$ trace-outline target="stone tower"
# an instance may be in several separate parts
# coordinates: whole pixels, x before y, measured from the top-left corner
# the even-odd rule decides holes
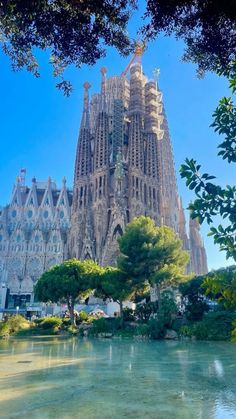
[[[191,253],[191,259],[187,270],[199,273],[207,272],[206,254],[196,222],[190,222],[190,239],[186,232],[184,211],[178,194],[170,135],[162,98],[157,82],[147,79],[143,72],[141,63],[137,62],[131,66],[129,79],[125,75],[106,78],[107,68],[101,68],[101,88],[100,93],[93,94],[89,103],[89,82],[84,83],[84,103],[76,156],[71,224],[70,256],[83,259],[91,258],[103,265],[114,264],[118,253],[117,237],[123,233],[126,224],[136,216],[147,215],[154,219],[157,225],[165,224],[173,228],[183,241],[183,247]]]

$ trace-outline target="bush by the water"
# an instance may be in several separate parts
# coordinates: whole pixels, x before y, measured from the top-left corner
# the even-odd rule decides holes
[[[8,336],[22,330],[26,330],[30,328],[30,322],[20,315],[15,315],[10,317],[5,321],[0,322],[0,337],[3,337]]]
[[[231,340],[234,342],[236,342],[236,322],[232,322],[234,323],[231,325],[233,325],[233,329],[231,333]]]
[[[198,340],[229,340],[231,339],[234,328],[233,324],[236,320],[236,313],[234,312],[224,310],[222,311],[216,311],[210,312],[204,315],[202,321],[196,322],[192,324],[183,326],[180,330],[181,336],[194,337]]]
[[[45,330],[50,329],[57,329],[61,326],[62,322],[62,319],[58,317],[46,317],[38,320],[41,320],[37,322],[38,327],[39,327]]]
[[[121,322],[120,318],[101,318],[93,321],[92,326],[92,327],[90,330],[90,334],[97,336],[99,333],[114,333],[119,329],[121,328]]]

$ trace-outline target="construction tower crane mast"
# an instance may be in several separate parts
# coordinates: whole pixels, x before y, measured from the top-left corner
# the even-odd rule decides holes
[[[136,45],[135,49],[134,54],[131,60],[125,69],[122,73],[121,76],[126,76],[129,70],[132,65],[132,64],[136,63],[140,63],[141,62],[141,58],[144,52],[145,48],[145,44],[143,43],[138,42]]]

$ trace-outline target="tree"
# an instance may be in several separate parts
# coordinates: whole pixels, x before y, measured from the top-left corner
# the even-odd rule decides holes
[[[130,42],[126,28],[131,12],[135,6],[135,0],[126,1],[122,0],[88,0],[84,1],[74,0],[1,0],[0,5],[0,41],[3,51],[10,57],[14,71],[24,67],[38,77],[39,73],[39,66],[35,55],[36,49],[46,50],[50,51],[50,61],[53,67],[53,75],[61,77],[61,81],[57,85],[66,95],[70,94],[72,87],[69,81],[64,80],[63,75],[65,68],[72,64],[78,68],[83,64],[91,65],[105,55],[105,46],[115,46],[121,54],[127,54],[130,49]]]
[[[220,269],[216,271],[209,273],[205,279],[202,286],[206,295],[210,298],[217,301],[219,303],[224,303],[225,308],[232,309],[236,309],[236,266],[231,266],[231,267]]]
[[[224,188],[210,181],[216,177],[206,173],[200,174],[201,165],[197,163],[195,159],[186,159],[180,170],[181,177],[186,179],[186,184],[190,190],[194,190],[197,198],[189,207],[191,211],[191,218],[198,218],[201,224],[205,219],[208,224],[212,224],[215,216],[220,215],[224,221],[216,227],[211,227],[209,235],[214,236],[214,242],[220,245],[220,251],[226,251],[226,258],[232,257],[236,261],[236,187],[228,185]],[[214,119],[212,125],[219,134],[225,136],[224,140],[219,145],[219,155],[230,163],[236,163],[236,107],[233,101],[233,95],[236,90],[236,61],[231,63],[227,70],[227,74],[232,92],[232,96],[227,98],[222,98],[216,110],[213,115]]]
[[[183,59],[197,64],[199,75],[208,70],[213,71],[217,71],[219,67],[225,69],[236,56],[236,5],[235,0],[226,0],[228,1],[217,0],[147,0],[146,17],[150,19],[149,23],[143,27],[142,32],[147,39],[153,39],[161,33],[168,35],[174,34],[177,39],[182,39],[185,43],[186,47]]]
[[[119,268],[109,266],[104,268],[100,277],[99,276],[94,284],[94,288],[96,289],[95,295],[103,298],[107,298],[111,299],[119,304],[120,308],[120,312],[121,320],[123,320],[123,302],[132,299],[137,289],[137,285],[131,276],[119,269]]]
[[[95,276],[100,274],[100,267],[94,262],[90,260],[82,261],[72,259],[64,262],[60,265],[57,265],[53,267],[48,271],[44,273],[38,281],[35,287],[35,297],[40,301],[57,303],[66,302],[70,314],[71,324],[75,326],[74,307],[76,301],[87,298],[92,293],[92,285]]]
[[[206,300],[202,286],[205,277],[201,276],[197,276],[183,284],[180,284],[179,289],[181,293],[186,304],[185,310],[187,314],[187,317],[191,320],[197,321],[202,320],[204,313],[208,312],[210,307],[205,300]]]
[[[170,286],[174,286],[188,278],[184,273],[185,267],[189,259],[188,253],[182,249],[182,243],[175,233],[170,227],[164,226],[159,227],[155,226],[155,222],[149,217],[142,216],[133,219],[126,227],[125,233],[118,240],[120,250],[122,254],[118,261],[118,267],[130,277],[132,278],[137,288],[143,284],[148,283],[150,287],[154,287],[157,289],[159,305],[160,309],[161,302],[160,293],[163,288]]]

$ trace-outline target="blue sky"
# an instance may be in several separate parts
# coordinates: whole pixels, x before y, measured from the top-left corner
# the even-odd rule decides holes
[[[108,70],[108,76],[122,73],[130,58],[121,58],[115,49],[109,49],[106,58],[101,60],[93,67],[72,68],[67,71],[67,77],[72,81],[74,89],[72,96],[66,99],[55,87],[55,81],[52,76],[47,54],[39,53],[41,78],[37,79],[25,71],[13,73],[8,58],[0,53],[1,66],[0,75],[1,96],[0,107],[0,177],[1,181],[0,198],[0,206],[9,202],[13,185],[20,168],[26,167],[28,184],[34,176],[39,180],[45,180],[49,175],[60,185],[62,178],[66,175],[68,186],[72,187],[75,154],[80,120],[84,81],[88,80],[92,86],[91,93],[100,90],[100,69],[104,64]],[[145,74],[152,79],[152,72],[155,67],[160,68],[159,86],[162,92],[172,139],[179,190],[186,208],[193,196],[178,175],[179,167],[186,157],[193,157],[201,163],[204,171],[219,176],[218,182],[223,185],[233,183],[235,178],[235,168],[222,161],[217,155],[217,144],[220,138],[209,126],[211,122],[211,116],[221,96],[229,94],[227,81],[213,74],[206,74],[205,79],[197,79],[195,66],[181,61],[183,45],[171,38],[161,38],[147,46],[142,62]],[[203,224],[202,232],[207,252],[210,269],[232,264],[232,261],[226,261],[225,256],[213,243],[213,239],[207,236],[210,227]],[[134,18],[131,22],[131,33],[135,33],[136,23]]]

